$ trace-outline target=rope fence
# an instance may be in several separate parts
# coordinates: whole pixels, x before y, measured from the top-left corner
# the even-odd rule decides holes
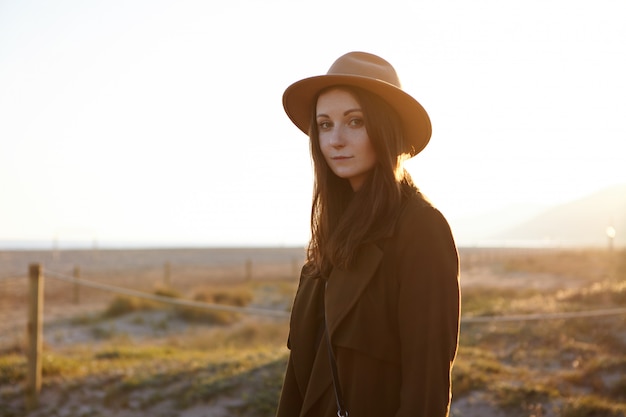
[[[461,319],[461,324],[470,323],[506,322],[532,321],[537,320],[546,320],[567,319],[608,316],[626,314],[626,308],[613,308],[611,309],[604,309],[569,312],[541,313],[517,315],[503,316],[487,316],[465,317]]]
[[[290,312],[270,309],[231,306],[222,304],[214,304],[196,301],[179,299],[171,297],[156,295],[136,290],[110,285],[103,283],[78,278],[57,272],[46,270],[44,272],[47,276],[67,282],[120,294],[174,305],[206,309],[253,315],[260,315],[287,318]]]
[[[140,291],[78,278],[65,274],[48,270],[43,271],[47,276],[67,282],[138,298],[180,306],[200,308],[210,310],[222,311],[252,315],[257,315],[288,318],[290,313],[286,311],[270,309],[231,306],[222,304],[213,304],[204,302],[180,299],[152,294]],[[626,314],[626,308],[620,308],[602,309],[571,312],[537,313],[502,316],[483,316],[461,317],[461,324],[472,323],[507,322],[567,319],[608,316]]]
[[[291,313],[281,310],[247,307],[239,307],[220,304],[215,304],[198,301],[180,299],[171,297],[152,294],[145,292],[84,279],[51,270],[43,270],[46,276],[70,283],[115,293],[173,305],[236,313],[284,318],[288,318]],[[461,324],[500,322],[533,321],[542,320],[572,319],[579,318],[612,316],[626,314],[626,307],[622,308],[615,308],[565,312],[543,313],[535,313],[501,316],[479,316],[461,317]],[[13,281],[28,278],[24,275],[0,277],[0,285]]]

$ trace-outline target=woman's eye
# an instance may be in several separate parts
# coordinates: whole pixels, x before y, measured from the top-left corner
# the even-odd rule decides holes
[[[318,123],[318,126],[320,130],[326,130],[330,128],[331,127],[331,123],[328,121],[323,121]]]
[[[364,122],[363,119],[359,118],[354,118],[349,121],[349,125],[354,127],[358,127],[363,126]]]

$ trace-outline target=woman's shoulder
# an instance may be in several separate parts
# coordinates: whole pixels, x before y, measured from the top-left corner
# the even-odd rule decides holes
[[[422,193],[416,188],[412,193],[405,195],[405,199],[397,221],[396,235],[400,237],[415,238],[420,236],[438,234],[450,234],[450,227],[445,217],[435,205]]]
[[[413,210],[427,208],[433,209],[435,208],[433,204],[418,188],[412,187],[404,190],[403,195],[403,206],[406,211],[406,209]]]
[[[396,265],[403,265],[410,270],[418,264],[422,266],[426,264],[444,266],[452,271],[450,276],[457,276],[454,272],[458,266],[458,254],[454,238],[450,227],[445,217],[425,196],[418,192],[405,200],[397,222],[393,236],[386,242],[385,251],[388,261]]]
[[[411,220],[411,221],[426,220],[428,217],[440,212],[428,198],[417,188],[413,188],[404,192],[402,207],[399,214],[399,222],[405,222]]]

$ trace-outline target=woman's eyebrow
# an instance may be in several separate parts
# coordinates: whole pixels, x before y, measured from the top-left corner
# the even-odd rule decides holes
[[[351,113],[356,112],[361,112],[363,111],[359,108],[353,108],[355,109],[350,109],[345,111],[343,114],[345,116]],[[317,118],[324,117],[330,118],[329,117],[327,114],[322,113],[316,115]]]
[[[356,112],[361,112],[363,111],[359,108],[353,108],[355,109],[350,109],[344,112],[344,116],[345,116],[351,113]]]

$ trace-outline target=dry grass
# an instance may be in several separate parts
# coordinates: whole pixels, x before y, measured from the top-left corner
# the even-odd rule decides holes
[[[40,409],[26,414],[22,394],[26,367],[23,338],[13,335],[0,339],[0,416],[175,416],[185,412],[187,416],[273,416],[286,360],[287,320],[233,315],[224,323],[205,315],[207,310],[192,309],[182,314],[179,308],[89,291],[81,292],[81,304],[75,305],[70,284],[46,280],[46,341],[43,365],[44,384]],[[515,322],[462,324],[460,350],[453,374],[454,399],[451,416],[576,417],[626,416],[626,315],[605,317]],[[463,311],[466,317],[567,311],[626,306],[626,252],[609,254],[603,251],[533,250],[520,251],[504,250],[461,252],[464,264]],[[94,273],[100,280],[111,273],[110,282],[164,296],[235,305],[289,310],[298,281],[286,271],[294,271],[290,258],[283,263],[257,269],[256,278],[247,279],[245,272],[224,279],[224,265],[217,266],[219,278],[182,264],[172,269],[168,286],[154,267],[122,269],[118,261],[115,279],[110,271]],[[24,301],[22,283],[0,287],[0,313],[5,314]],[[173,271],[193,271],[192,276],[177,275]]]
[[[484,414],[514,416],[554,416],[571,417],[594,416],[626,416],[626,315],[558,320],[543,320],[466,324],[462,326],[460,349],[453,375],[455,400],[462,403],[464,398],[480,398],[479,405],[473,404]],[[522,288],[473,285],[463,291],[463,308],[465,316],[493,316],[587,310],[626,306],[626,252],[609,254],[601,251],[549,251],[541,253],[492,257],[488,268],[498,271],[497,276],[503,281],[527,273],[529,282],[536,275],[562,283]],[[459,409],[454,416],[475,415]]]

